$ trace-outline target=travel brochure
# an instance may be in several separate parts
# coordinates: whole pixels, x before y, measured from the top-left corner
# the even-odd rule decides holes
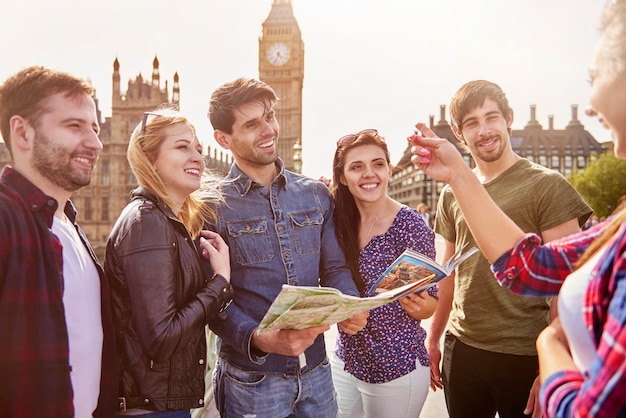
[[[259,325],[258,332],[262,333],[274,329],[303,329],[316,326],[335,324],[362,312],[387,304],[411,293],[418,293],[425,290],[451,274],[459,264],[478,251],[477,247],[472,247],[466,251],[459,250],[443,265],[421,254],[409,249],[405,250],[383,273],[369,292],[370,297],[362,298],[344,294],[335,288],[321,287],[284,285]]]

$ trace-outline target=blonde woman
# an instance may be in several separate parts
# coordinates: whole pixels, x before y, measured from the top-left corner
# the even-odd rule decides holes
[[[107,244],[105,270],[111,286],[120,370],[118,416],[190,417],[190,409],[204,406],[206,359],[205,325],[226,307],[231,297],[229,254],[228,247],[216,233],[202,230],[203,223],[215,215],[197,194],[204,171],[202,149],[193,126],[184,116],[172,109],[145,113],[142,123],[132,133],[127,153],[128,160],[140,186],[131,193],[131,201],[123,211],[114,226]],[[206,275],[202,256],[209,260],[213,274]]]

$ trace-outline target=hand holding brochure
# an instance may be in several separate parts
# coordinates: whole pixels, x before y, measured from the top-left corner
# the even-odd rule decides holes
[[[458,250],[444,265],[440,265],[431,259],[410,249],[405,250],[387,269],[374,284],[368,294],[372,296],[390,291],[397,288],[406,288],[406,291],[401,293],[398,297],[401,297],[413,292],[418,293],[424,290],[450,275],[459,264],[479,250],[475,247],[471,247],[468,251]]]
[[[343,294],[337,289],[325,287],[293,286],[285,284],[259,325],[258,332],[261,333],[273,329],[303,329],[321,325],[330,325],[347,319],[355,315],[389,303],[411,293],[423,291],[449,275],[459,264],[477,251],[476,246],[466,251],[458,251],[442,266],[425,256],[409,249],[405,250],[385,271],[370,290],[371,297],[361,298]]]

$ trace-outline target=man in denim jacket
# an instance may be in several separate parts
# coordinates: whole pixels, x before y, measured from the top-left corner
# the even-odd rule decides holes
[[[215,403],[223,416],[287,417],[291,415],[301,417],[336,417],[337,407],[323,335],[330,327],[322,326],[299,330],[280,330],[257,334],[258,325],[284,284],[334,287],[346,294],[359,295],[335,234],[331,193],[323,183],[286,170],[277,153],[279,129],[274,110],[278,98],[270,86],[258,80],[240,78],[218,88],[211,96],[209,115],[216,141],[224,148],[231,151],[235,161],[222,185],[225,202],[219,207],[216,229],[229,245],[231,257],[231,283],[234,288],[233,302],[222,319],[213,323],[210,328],[218,335],[218,364],[214,374]],[[368,313],[354,317],[339,324],[343,331],[353,334],[364,328]]]

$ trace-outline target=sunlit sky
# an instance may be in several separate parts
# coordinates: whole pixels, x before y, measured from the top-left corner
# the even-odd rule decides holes
[[[301,30],[305,48],[305,72],[303,96],[303,172],[314,177],[330,175],[335,143],[340,135],[374,127],[388,140],[393,162],[399,159],[416,122],[427,121],[432,113],[438,122],[440,109],[463,83],[475,79],[487,79],[502,85],[515,112],[514,129],[522,129],[529,120],[531,104],[537,104],[537,120],[547,129],[549,115],[554,115],[555,129],[563,129],[571,119],[571,104],[579,104],[579,119],[601,143],[611,138],[596,120],[583,115],[590,90],[587,71],[598,36],[597,28],[603,0],[292,0],[294,12]],[[0,0],[2,58],[0,62],[0,80],[29,65],[41,65],[67,71],[93,80],[103,116],[110,116],[112,63],[119,58],[123,90],[129,80],[140,74],[149,79],[155,54],[159,58],[162,82],[168,79],[170,90],[174,72],[180,75],[181,108],[197,127],[203,143],[216,147],[206,114],[209,96],[216,87],[239,76],[258,77],[258,39],[273,0],[54,0]]]

